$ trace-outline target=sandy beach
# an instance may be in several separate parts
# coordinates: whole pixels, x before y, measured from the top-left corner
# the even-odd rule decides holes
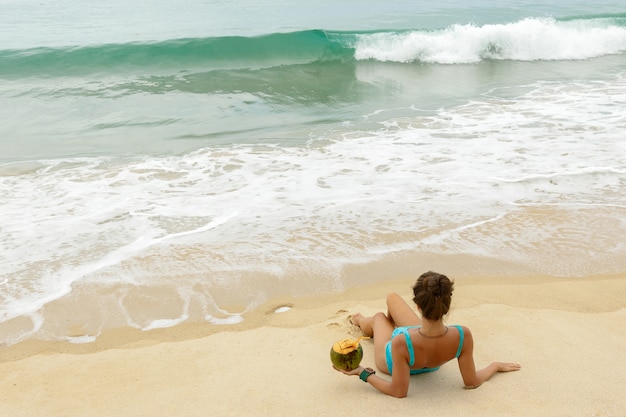
[[[337,295],[307,299],[274,300],[236,326],[193,324],[146,332],[118,330],[105,333],[96,342],[83,345],[30,341],[0,349],[0,415],[5,416],[274,416],[380,416],[385,415],[480,416],[626,416],[626,362],[622,356],[626,350],[626,277],[618,276],[565,279],[542,277],[499,280],[495,278],[456,278],[453,309],[445,322],[468,325],[475,337],[475,361],[480,368],[493,360],[521,362],[522,371],[497,375],[476,390],[464,390],[456,362],[449,362],[436,373],[413,376],[407,399],[388,398],[355,377],[344,376],[331,368],[328,349],[338,339],[361,334],[348,320],[349,315],[358,311],[368,315],[384,308],[385,293],[395,290],[408,299],[412,282],[404,280],[353,289]],[[373,343],[364,341],[364,365],[373,365]],[[276,313],[280,306],[292,307],[288,311]]]
[[[626,1],[476,0],[439,2],[393,1],[186,0],[183,7],[173,1],[54,1],[0,0],[0,151],[0,417],[364,417],[626,417]],[[435,372],[411,376],[407,398],[396,399],[332,368],[329,351],[335,342],[363,335],[349,320],[356,312],[368,316],[386,310],[385,297],[393,291],[411,303],[413,283],[429,269],[447,275],[455,282],[451,310],[444,324],[468,326],[473,337],[475,366],[480,370],[495,361],[521,364],[519,372],[496,374],[477,389],[465,389],[456,359]],[[363,340],[363,366],[375,367],[373,340]]]

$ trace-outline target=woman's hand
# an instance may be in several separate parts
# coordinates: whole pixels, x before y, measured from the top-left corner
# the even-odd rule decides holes
[[[517,363],[499,362],[492,362],[489,366],[476,372],[476,383],[469,383],[464,379],[466,385],[465,386],[466,389],[474,389],[481,385],[485,381],[489,380],[493,375],[499,372],[505,372],[518,371],[521,369],[521,365]]]
[[[496,362],[498,372],[506,372],[517,371],[521,369],[521,365],[517,363],[512,363]]]
[[[346,375],[354,376],[355,375],[357,376],[361,374],[361,373],[364,369],[364,367],[360,366],[352,370],[349,370],[349,371],[336,368],[337,367],[333,366],[334,369]]]

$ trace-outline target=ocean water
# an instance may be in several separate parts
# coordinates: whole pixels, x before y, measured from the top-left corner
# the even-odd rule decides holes
[[[146,330],[192,321],[235,324],[269,300],[338,292],[353,286],[407,276],[407,286],[416,274],[435,268],[449,274],[525,275],[543,274],[580,279],[597,274],[618,274],[626,271],[626,8],[624,1],[467,1],[463,2],[381,1],[236,1],[126,2],[0,0],[0,284],[0,344],[9,345],[32,337],[81,343],[93,341],[107,328],[128,326]]]

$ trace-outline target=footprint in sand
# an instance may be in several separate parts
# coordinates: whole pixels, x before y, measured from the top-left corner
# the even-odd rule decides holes
[[[326,325],[328,329],[342,329],[350,335],[354,337],[362,336],[363,334],[360,328],[354,325],[351,320],[353,314],[345,314],[350,312],[345,309],[340,309],[335,312],[334,318],[344,317],[340,322],[334,321]]]
[[[336,311],[333,317],[329,318],[332,320],[338,318],[348,312],[348,311],[344,309],[339,309],[341,310]],[[333,321],[327,325],[328,328],[332,328],[347,327],[342,323]]]

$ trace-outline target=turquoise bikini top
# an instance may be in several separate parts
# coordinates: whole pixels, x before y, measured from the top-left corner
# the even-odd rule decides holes
[[[391,339],[401,333],[404,334],[410,359],[409,362],[409,366],[413,366],[415,361],[414,349],[409,335],[408,330],[412,328],[421,328],[421,326],[404,326],[402,327],[397,327],[392,333]],[[463,328],[459,325],[451,325],[458,330],[460,337],[459,344],[455,358],[459,357],[461,353],[464,341],[464,333]],[[434,371],[440,368],[436,367],[434,368],[429,368],[413,369],[410,371],[411,375]],[[390,375],[392,366],[390,343],[388,343],[387,350],[387,363]]]

